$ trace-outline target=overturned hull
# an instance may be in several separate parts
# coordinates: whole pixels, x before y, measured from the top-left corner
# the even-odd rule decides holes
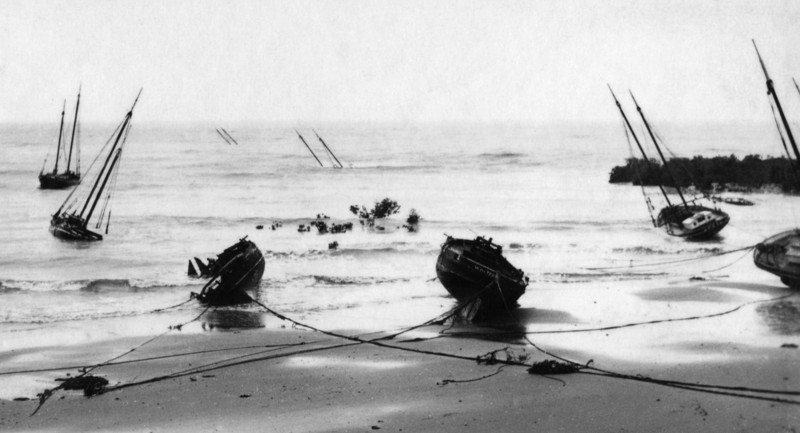
[[[202,303],[215,306],[233,305],[250,302],[251,298],[246,290],[258,287],[265,269],[264,257],[256,245],[251,241],[242,238],[238,242],[217,255],[217,259],[209,259],[209,263],[205,264],[196,259],[201,265],[201,272],[194,272],[194,276],[210,279],[199,294],[192,294]],[[194,269],[190,260],[189,273],[192,276]]]
[[[761,269],[776,275],[780,277],[782,282],[788,286],[794,288],[800,288],[800,229],[793,229],[775,235],[756,245],[753,258],[756,266]]]
[[[730,219],[728,214],[720,210],[697,205],[684,206],[674,205],[663,208],[660,212],[656,221],[656,225],[660,227],[664,226],[666,231],[669,235],[691,239],[704,239],[712,237],[721,231],[729,223]]]
[[[42,173],[39,175],[40,189],[65,189],[77,185],[81,182],[80,176],[77,173],[70,172],[56,174],[52,173]]]
[[[460,302],[465,303],[479,300],[481,311],[506,310],[517,306],[517,301],[525,292],[529,280],[523,272],[512,265],[503,257],[501,247],[481,237],[474,240],[456,239],[448,236],[441,249],[436,266],[437,277],[449,293]]]

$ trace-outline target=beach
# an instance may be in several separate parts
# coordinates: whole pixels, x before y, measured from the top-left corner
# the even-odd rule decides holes
[[[550,297],[552,308],[522,306],[511,320],[481,325],[457,321],[424,327],[390,339],[378,340],[388,333],[354,329],[317,329],[364,340],[360,342],[301,327],[271,315],[227,309],[208,311],[196,321],[188,312],[163,312],[135,319],[151,323],[186,324],[180,330],[154,326],[168,332],[151,341],[149,336],[121,337],[115,326],[126,329],[129,317],[71,323],[71,333],[95,333],[90,342],[47,345],[3,352],[3,370],[33,370],[66,366],[71,367],[16,375],[19,393],[34,384],[41,388],[57,386],[55,379],[82,373],[75,366],[90,366],[137,349],[90,374],[108,379],[109,392],[86,398],[81,391],[57,390],[35,413],[39,400],[13,401],[13,382],[2,376],[7,385],[0,407],[0,426],[13,431],[333,431],[575,431],[793,431],[800,423],[797,397],[790,395],[726,389],[688,390],[630,378],[611,377],[593,370],[547,376],[529,374],[525,366],[502,364],[503,359],[531,364],[553,357],[541,351],[604,370],[635,377],[699,384],[787,391],[800,391],[800,353],[797,349],[797,318],[775,312],[799,307],[796,294],[776,285],[740,285],[709,281],[662,285],[649,282],[644,290],[632,285],[592,295],[588,286],[571,294],[600,306],[611,318],[559,310],[556,305],[575,301]],[[652,315],[644,312],[622,318],[612,305],[630,303],[627,296],[659,304],[674,311],[658,319],[671,321],[646,324]],[[44,325],[18,330],[20,340],[45,334],[62,325]],[[500,363],[476,362],[476,358],[494,351]],[[316,329],[325,317],[307,318],[305,324]],[[373,314],[355,309],[349,315]]]

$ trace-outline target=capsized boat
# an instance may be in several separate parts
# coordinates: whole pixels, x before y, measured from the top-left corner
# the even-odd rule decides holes
[[[89,169],[90,173],[96,162],[103,160],[103,166],[97,171],[91,186],[84,184],[76,186],[52,217],[49,231],[56,237],[67,240],[92,241],[98,241],[103,239],[103,235],[89,228],[90,221],[96,229],[101,229],[105,222],[105,233],[108,233],[111,215],[111,208],[110,204],[116,183],[116,178],[121,161],[124,145],[130,129],[133,110],[141,93],[141,89],[131,108],[99,153]],[[99,214],[94,214],[101,202]]]
[[[788,286],[794,288],[800,288],[800,229],[795,228],[777,234],[766,239],[755,247],[753,258],[757,267],[780,277],[781,281]],[[800,178],[798,166],[800,162],[800,154],[789,124],[774,88],[773,82],[768,73],[756,45],[753,41],[756,52],[766,79],[767,92],[772,98],[770,103],[774,103],[773,116],[775,118],[775,108],[777,108],[783,127],[782,131],[776,118],[774,120],[790,164],[796,175]],[[784,138],[784,132],[789,141],[794,156],[794,160]]]
[[[663,227],[668,235],[695,240],[704,239],[712,237],[721,231],[730,221],[729,215],[716,207],[713,208],[696,204],[694,200],[687,202],[676,180],[652,130],[640,107],[631,93],[632,98],[653,143],[680,198],[681,203],[672,203],[663,184],[659,183],[659,188],[668,205],[661,209],[656,218],[651,218],[655,227]],[[616,96],[609,86],[613,98],[623,118],[626,135],[630,134],[634,139],[648,167],[653,166],[645,151]],[[654,210],[646,193],[645,200],[649,211]]]
[[[477,237],[473,240],[448,237],[442,246],[436,265],[436,272],[439,280],[448,292],[461,303],[477,301],[481,311],[500,311],[509,309],[517,306],[517,300],[524,294],[529,281],[523,271],[511,265],[502,253],[502,247],[493,243],[491,238]]]
[[[66,144],[66,139],[64,136],[64,127],[65,103],[62,109],[60,126],[55,163],[52,172],[44,172],[44,166],[38,177],[41,189],[64,189],[79,184],[81,180],[80,165],[80,154],[79,145],[76,141],[76,131],[78,128],[78,114],[80,102],[80,88],[79,90],[76,103],[70,142],[69,149],[66,159],[66,169],[62,172],[58,172],[62,150]],[[74,153],[75,169],[71,169],[73,158],[73,149]]]
[[[263,255],[254,242],[244,237],[233,245],[227,248],[214,259],[209,259],[207,264],[196,258],[189,261],[189,272],[190,276],[210,279],[199,293],[192,293],[192,297],[197,298],[200,302],[208,305],[219,306],[247,303],[252,299],[246,291],[257,287],[263,275],[265,268],[265,263]],[[195,263],[199,264],[199,271],[193,267]]]

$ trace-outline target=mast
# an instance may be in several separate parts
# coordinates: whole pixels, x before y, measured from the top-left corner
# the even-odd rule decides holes
[[[85,220],[87,223],[92,215],[95,209],[97,204],[100,200],[104,189],[111,175],[114,171],[114,167],[117,163],[120,157],[121,153],[121,149],[118,149],[115,153],[115,157],[110,168],[109,169],[97,194],[97,199],[93,203],[91,208]]]
[[[132,112],[141,94],[142,90],[141,89],[130,110],[127,114],[120,128],[116,139],[102,168],[99,173],[97,182],[95,182],[79,215],[82,216],[86,210],[98,185],[102,173],[107,172],[106,180],[111,170],[110,168],[108,172],[105,171],[112,157],[116,153],[115,151],[127,127],[132,116]],[[88,215],[83,221],[88,221],[93,211],[100,196],[99,192]],[[116,158],[113,162],[116,163]],[[113,169],[113,164],[111,168]]]
[[[237,145],[239,144],[228,132],[228,131],[223,128],[220,129],[224,132],[224,133],[233,143]]]
[[[227,144],[230,145],[232,144],[218,128],[215,128],[216,132],[220,135]]]
[[[628,128],[633,136],[636,143],[647,165],[648,169],[652,169],[653,168],[650,161],[645,152],[627,117],[622,108],[620,102],[619,102],[609,84],[609,89],[622,116]],[[658,185],[667,202],[668,206],[672,206],[667,194],[660,182],[658,182]]]
[[[320,160],[319,159],[315,154],[308,144],[306,142],[300,133],[295,129],[295,131],[300,139],[310,152],[315,159],[319,163],[320,167],[324,167]]]
[[[339,165],[340,169],[344,167],[335,155],[330,149],[324,141],[317,133],[315,130],[311,130],[315,133],[316,136],[328,152],[334,159]]]
[[[645,117],[641,108],[632,93],[629,91],[638,111],[658,153],[659,154],[666,169],[685,207],[688,208],[688,205],[674,176],[668,164],[666,159],[663,154],[651,129]]]
[[[58,143],[57,150],[57,154],[53,174],[56,174],[58,170],[58,165],[60,157],[61,144],[62,140],[63,132],[64,121],[65,111],[65,99],[62,108],[61,120],[60,127]]]
[[[752,40],[753,44],[766,79],[766,83],[768,94],[772,96],[779,113],[780,117],[785,129],[796,158],[800,162],[800,151],[797,146],[793,135],[774,88],[772,79],[769,76],[764,63],[761,57],[754,40]]]
[[[73,148],[77,126],[77,121],[79,108],[81,91],[81,87],[79,85],[79,90],[77,98],[72,131],[70,145],[70,149],[68,158],[67,163],[67,167],[66,172],[69,172],[70,165]]]
[[[794,84],[796,89],[797,89],[798,93],[800,93],[800,85],[799,87],[795,79],[793,77],[792,80]]]

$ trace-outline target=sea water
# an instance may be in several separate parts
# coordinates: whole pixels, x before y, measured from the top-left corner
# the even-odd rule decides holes
[[[435,262],[446,235],[467,238],[483,235],[502,246],[507,259],[531,277],[527,292],[518,302],[531,313],[528,328],[550,329],[582,323],[595,325],[709,311],[709,302],[686,302],[678,312],[637,292],[696,277],[731,283],[754,283],[781,286],[776,276],[757,270],[747,252],[669,265],[643,266],[696,258],[745,247],[798,224],[797,197],[765,193],[745,194],[755,207],[722,205],[732,221],[716,238],[698,243],[672,237],[653,227],[639,186],[607,183],[610,169],[630,156],[621,124],[447,125],[325,124],[316,125],[228,124],[137,124],[135,115],[115,187],[108,233],[101,242],[73,242],[57,239],[48,232],[50,218],[71,191],[39,189],[37,178],[45,156],[54,154],[57,127],[50,124],[5,124],[0,129],[0,332],[5,333],[4,346],[12,345],[11,332],[30,326],[124,317],[153,321],[150,311],[183,302],[204,283],[186,276],[190,257],[209,258],[246,236],[263,250],[267,266],[257,294],[258,300],[285,314],[313,321],[318,325],[380,330],[424,321],[455,305],[435,276]],[[777,134],[766,125],[665,125],[660,133],[678,155],[780,154]],[[387,196],[402,205],[398,214],[378,223],[384,230],[364,228],[348,208],[353,204],[370,206]],[[82,166],[85,170],[114,130],[114,125],[84,125],[80,133]],[[299,225],[311,222],[321,213],[329,217],[327,224],[353,222],[353,231],[337,234],[297,231]],[[315,136],[316,129],[345,166],[337,169]],[[423,217],[414,233],[402,228],[411,208]],[[224,126],[239,144],[227,144],[214,130]],[[657,188],[645,189],[657,209],[664,204]],[[200,305],[192,301],[179,307],[189,315],[203,311]],[[320,166],[294,132],[298,129],[325,167]],[[257,313],[257,305],[232,308]],[[627,290],[624,298],[609,293],[620,288]]]

